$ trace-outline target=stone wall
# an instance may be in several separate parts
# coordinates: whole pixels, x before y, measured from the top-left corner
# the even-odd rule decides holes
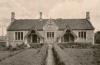
[[[94,44],[94,31],[92,30],[73,30],[73,31],[77,36],[76,40],[74,41],[77,42],[84,42],[82,43],[86,42],[84,43],[90,43]],[[81,32],[86,32],[86,39],[79,38],[78,33]]]
[[[90,43],[94,44],[94,30],[75,30],[71,31],[75,33],[74,34],[78,37],[75,39],[75,42],[82,43]],[[79,37],[78,33],[80,32],[86,32],[86,39],[80,38]],[[63,33],[63,31],[59,31],[58,34],[58,35],[62,35]],[[61,43],[61,37],[58,42]]]
[[[16,47],[16,45],[19,45],[23,43],[24,42],[24,38],[23,40],[15,40],[15,32],[23,32],[23,39],[25,36],[28,32],[29,31],[7,31],[7,46],[12,45],[10,46]]]
[[[25,42],[25,38],[24,40],[25,35],[29,32],[27,31],[7,31],[7,45],[6,46],[12,45],[10,46],[16,47],[16,45],[19,45]],[[23,40],[15,40],[15,32],[23,32]],[[40,35],[44,37],[44,32],[43,31],[39,31],[39,33],[42,34]],[[40,43],[43,43],[44,42],[42,38],[40,41]]]
[[[75,39],[75,42],[87,43],[91,43],[94,44],[94,31],[92,30],[73,30],[74,34],[78,37]],[[20,40],[15,40],[15,32],[18,32],[18,31],[8,31],[7,34],[8,35],[7,38],[8,43],[7,41],[7,46],[9,46],[9,44],[13,46],[16,46],[16,44],[22,44],[24,41],[24,39],[19,41]],[[47,37],[47,31],[38,31],[41,36],[44,37],[44,41],[42,40],[40,40],[41,43],[45,42]],[[65,32],[61,31],[55,31],[55,35],[53,36],[55,36],[54,41],[56,42],[57,39],[55,38],[62,36],[62,34]],[[85,31],[86,33],[86,39],[79,38],[78,33],[82,31]],[[23,32],[23,39],[25,36],[28,32],[29,31],[20,31],[19,32]],[[61,38],[59,38],[58,43],[61,43]]]

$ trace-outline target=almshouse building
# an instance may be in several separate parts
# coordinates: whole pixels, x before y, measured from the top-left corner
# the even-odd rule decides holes
[[[42,16],[42,12],[40,12],[40,18],[38,19],[15,19],[15,14],[13,11],[11,14],[11,23],[7,29],[7,35],[8,39],[7,46],[9,46],[10,45],[15,47],[16,45],[24,43],[30,45],[28,44],[39,43],[68,43],[70,42],[75,43],[73,42],[82,43],[89,43],[93,44],[94,42],[94,28],[90,21],[90,16],[88,11],[86,14],[86,18],[82,19],[61,19],[63,18],[55,19],[43,19]]]

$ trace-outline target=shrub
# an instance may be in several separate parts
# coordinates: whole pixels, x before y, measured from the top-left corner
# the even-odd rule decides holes
[[[43,43],[32,43],[30,44],[31,48],[41,48],[43,45]]]
[[[62,49],[65,48],[91,48],[92,44],[90,43],[61,43],[59,44],[58,44]]]

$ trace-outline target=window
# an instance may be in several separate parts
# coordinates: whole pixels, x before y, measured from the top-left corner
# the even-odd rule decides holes
[[[86,39],[86,32],[79,32],[78,34],[80,39],[81,38]]]
[[[23,32],[21,32],[21,40],[23,40]]]
[[[23,32],[15,32],[15,40],[23,40]]]
[[[47,32],[47,38],[54,38],[54,32]]]
[[[54,32],[52,32],[52,36],[54,39]]]
[[[86,32],[84,32],[84,37],[86,40]]]
[[[81,38],[83,38],[83,34],[84,35],[82,31],[81,33]]]
[[[79,32],[79,37],[81,37],[81,32]]]
[[[47,37],[51,37],[48,35],[50,35],[48,31],[47,33]]]
[[[20,32],[18,32],[18,40],[20,40]]]
[[[17,40],[18,33],[16,31],[15,34],[15,40]]]

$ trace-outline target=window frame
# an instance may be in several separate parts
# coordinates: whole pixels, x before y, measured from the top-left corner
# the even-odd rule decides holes
[[[47,32],[47,38],[54,38],[54,32]]]
[[[14,40],[19,41],[24,40],[24,36],[23,38],[24,34],[22,31],[16,31],[14,34]]]
[[[85,31],[82,31],[78,32],[78,37],[84,39],[88,38],[87,37],[87,32]]]

